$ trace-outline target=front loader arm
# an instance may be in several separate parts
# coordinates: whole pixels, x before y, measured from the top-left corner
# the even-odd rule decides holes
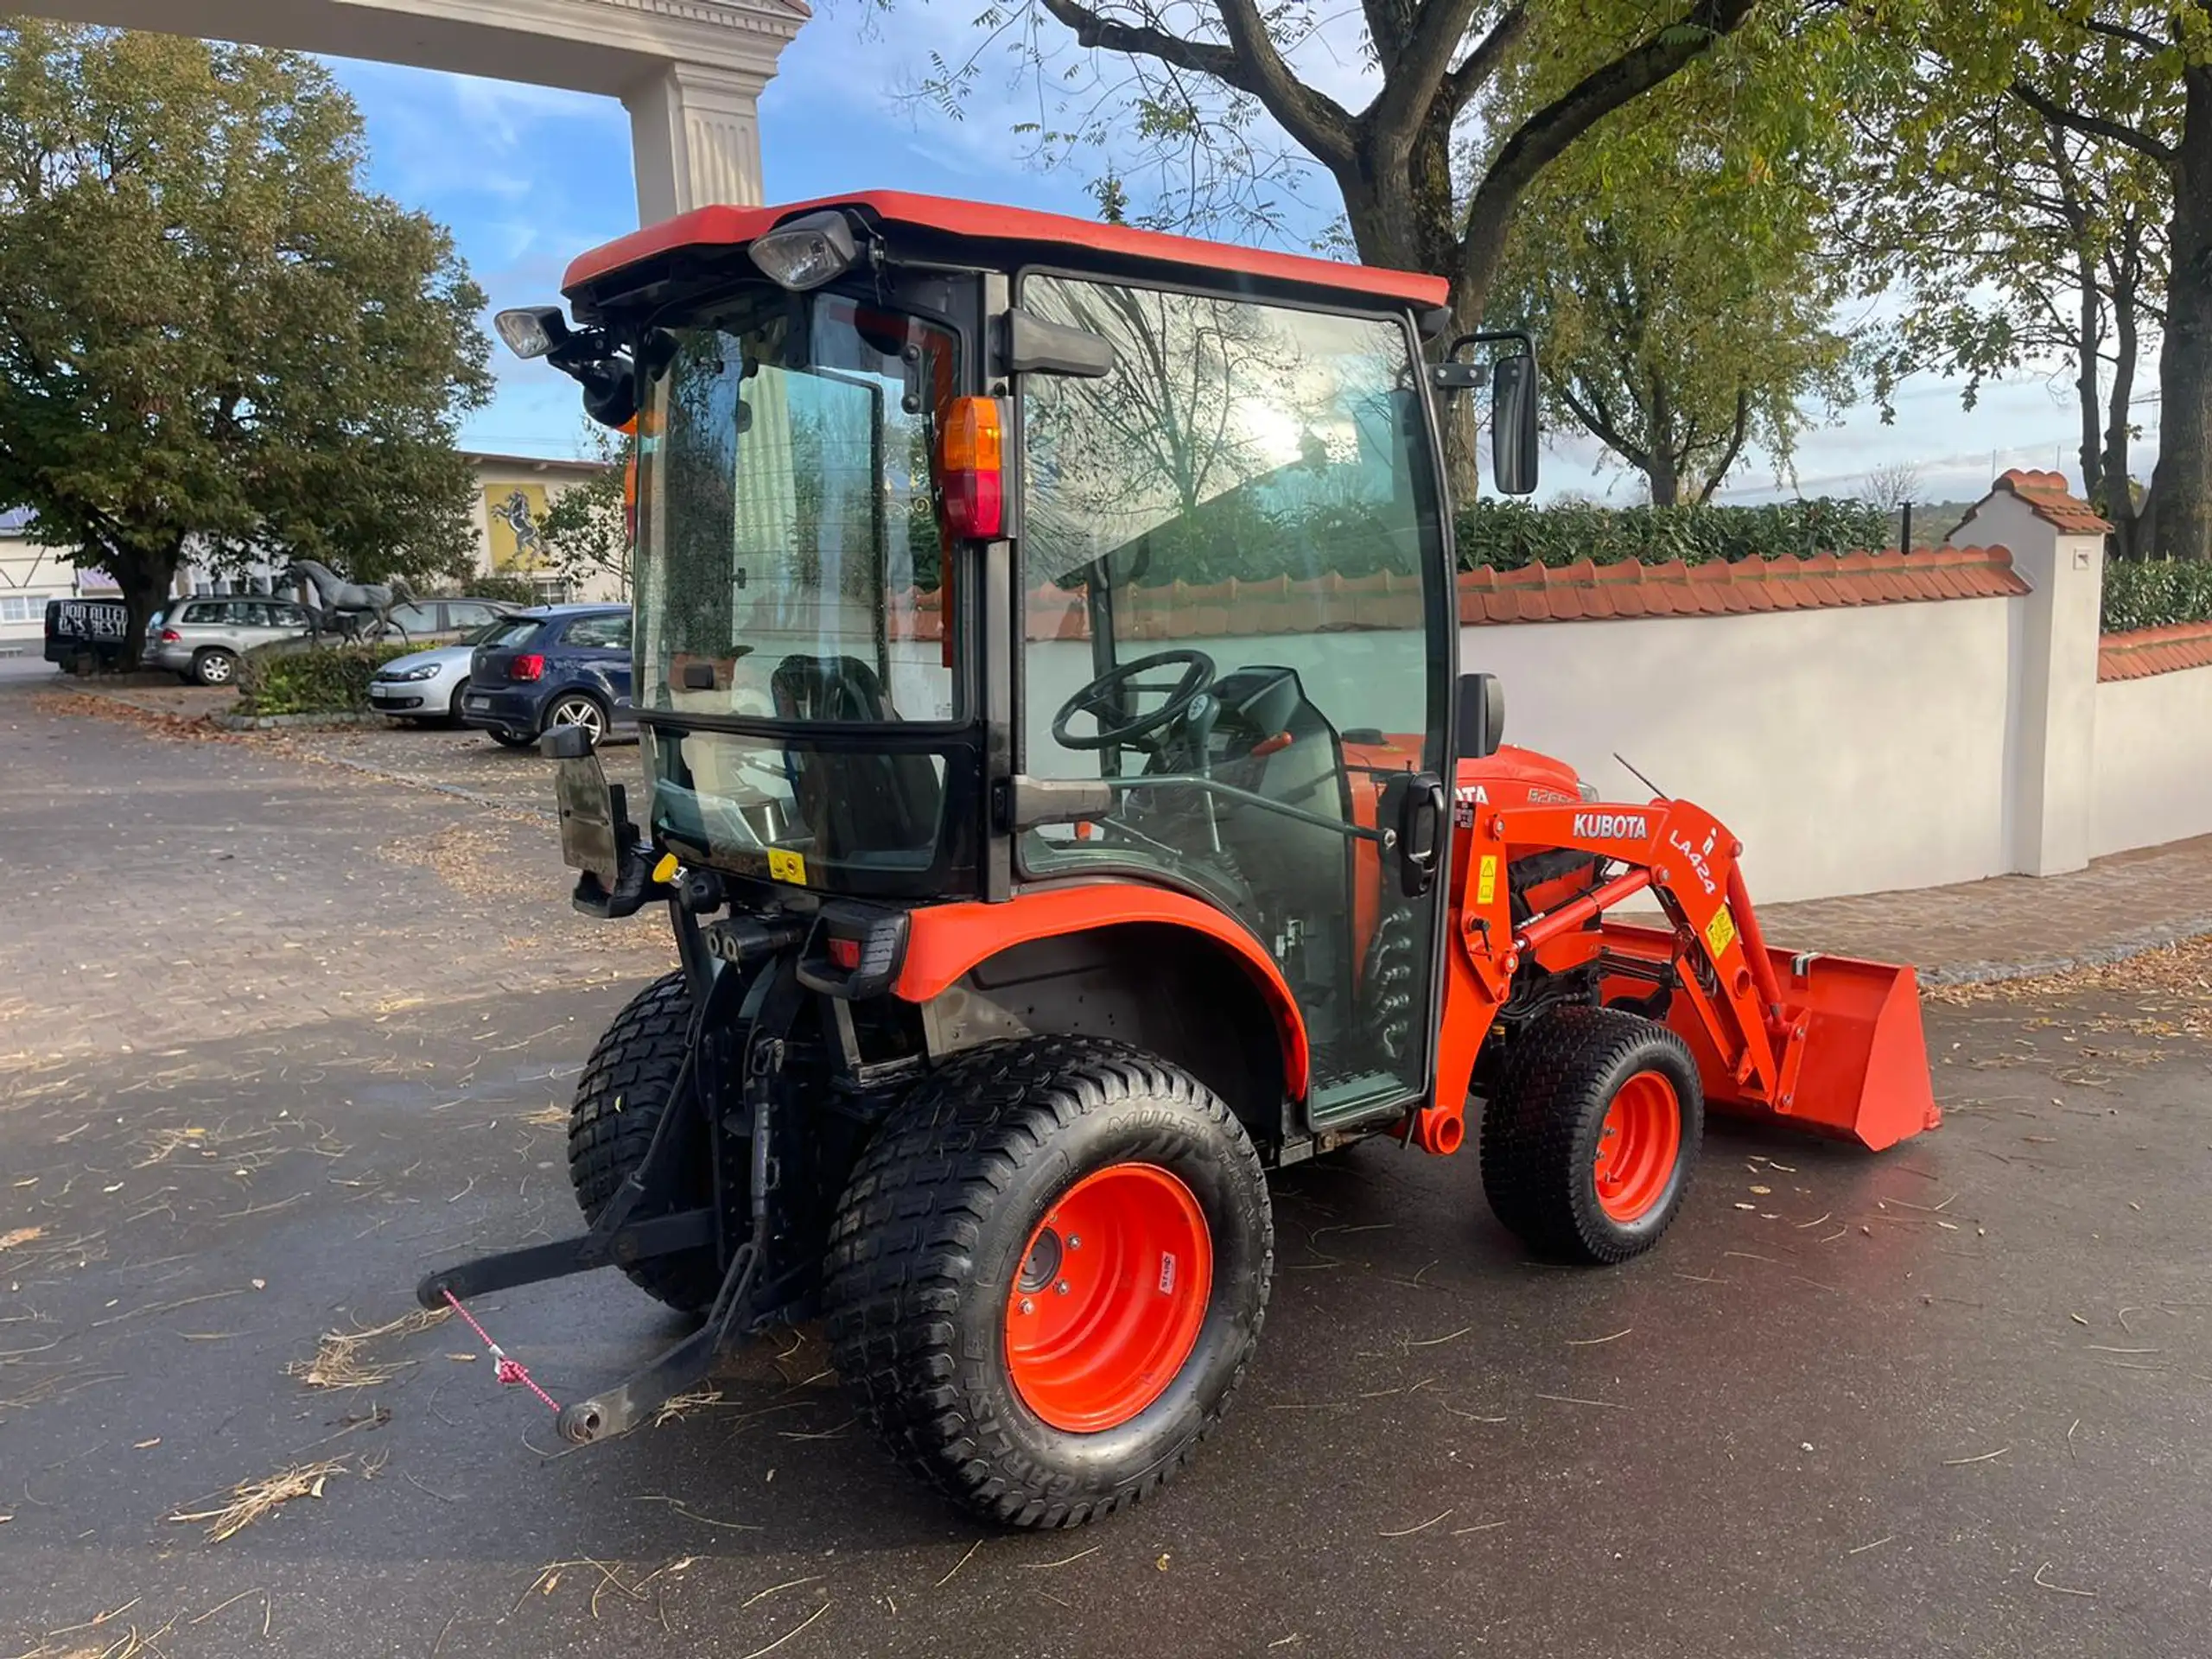
[[[1432,1150],[1450,1150],[1465,1135],[1461,1116],[1477,1055],[1518,974],[1532,963],[1559,970],[1613,957],[1669,969],[1739,1100],[1782,1113],[1789,1109],[1808,1025],[1808,1011],[1788,1006],[1737,866],[1743,845],[1708,812],[1688,801],[1655,800],[1644,805],[1583,804],[1491,809],[1463,802],[1455,817],[1452,919],[1453,930],[1433,1096],[1413,1128],[1416,1142]],[[1627,868],[1580,896],[1514,924],[1506,870],[1514,859],[1559,849],[1587,853]],[[1599,926],[1604,911],[1649,890],[1671,921],[1672,931]]]

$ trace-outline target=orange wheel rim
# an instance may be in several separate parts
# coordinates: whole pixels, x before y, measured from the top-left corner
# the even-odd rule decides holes
[[[1649,1071],[1637,1073],[1624,1083],[1611,1101],[1600,1135],[1594,1171],[1597,1198],[1603,1212],[1616,1223],[1633,1223],[1646,1215],[1660,1202],[1670,1185],[1681,1147],[1681,1107],[1674,1085],[1662,1074]]]
[[[1128,1162],[1097,1171],[1069,1188],[1032,1235],[1008,1300],[1006,1322],[1007,1364],[1015,1389],[1029,1409],[1052,1427],[1086,1433],[1108,1430],[1132,1420],[1155,1402],[1184,1366],[1196,1344],[1210,1300],[1213,1251],[1206,1220],[1190,1189],[1175,1175],[1154,1166]]]

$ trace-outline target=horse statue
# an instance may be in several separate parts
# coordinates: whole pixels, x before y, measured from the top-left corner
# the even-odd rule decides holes
[[[315,588],[320,607],[314,627],[315,639],[320,639],[321,613],[340,620],[340,632],[349,639],[381,638],[395,626],[389,615],[395,603],[416,601],[416,595],[404,579],[395,575],[384,583],[359,584],[347,582],[317,560],[300,558],[290,562],[277,576],[278,585],[289,588],[303,582]]]

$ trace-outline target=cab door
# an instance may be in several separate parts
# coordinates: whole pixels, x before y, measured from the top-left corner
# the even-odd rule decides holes
[[[1445,814],[1442,788],[1456,626],[1425,380],[1410,317],[1400,312],[1352,313],[1033,272],[1016,290],[1021,311],[1112,345],[1110,372],[1020,375],[1019,552],[1027,595],[1020,770],[1033,778],[1104,781],[1116,810],[1096,824],[1037,826],[1016,842],[1017,874],[1030,880],[1118,872],[1201,894],[1243,922],[1274,957],[1304,1013],[1314,1063],[1306,1127],[1317,1130],[1397,1116],[1430,1085]]]

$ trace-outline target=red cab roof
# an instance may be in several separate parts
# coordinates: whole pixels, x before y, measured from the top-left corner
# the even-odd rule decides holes
[[[1203,273],[1228,273],[1351,294],[1422,308],[1442,306],[1448,299],[1448,283],[1440,276],[1345,264],[1136,229],[1055,214],[899,192],[862,192],[775,207],[709,206],[623,237],[578,257],[567,270],[563,288],[572,297],[653,257],[680,250],[743,246],[787,218],[828,207],[857,207],[887,227],[905,227],[979,241],[1046,251],[1055,249]]]

